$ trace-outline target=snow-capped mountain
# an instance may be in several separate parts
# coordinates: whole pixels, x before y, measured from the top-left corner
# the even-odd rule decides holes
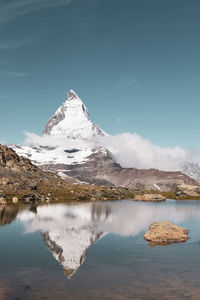
[[[57,110],[53,116],[49,120],[43,132],[43,135],[35,140],[31,138],[32,144],[28,146],[12,145],[11,147],[20,155],[30,159],[32,163],[38,166],[44,170],[49,170],[56,173],[64,179],[74,182],[84,182],[102,185],[121,186],[132,188],[147,189],[166,191],[175,190],[177,185],[186,184],[197,185],[196,179],[200,183],[200,176],[194,175],[200,173],[200,169],[199,165],[192,168],[189,165],[178,172],[169,172],[150,169],[138,170],[134,168],[123,168],[115,159],[110,151],[98,143],[103,137],[107,135],[101,128],[93,123],[90,119],[88,110],[77,94],[71,89],[67,95],[66,100]]]
[[[108,135],[102,129],[91,121],[88,110],[82,101],[74,91],[70,90],[66,97],[66,101],[59,107],[55,113],[49,120],[43,132],[42,138],[47,141],[47,144],[35,143],[27,146],[11,145],[12,148],[20,155],[30,159],[37,166],[61,164],[70,165],[77,164],[81,164],[87,161],[89,156],[99,151],[101,148],[94,146],[93,140],[101,136]],[[56,139],[56,143],[49,147],[48,143],[50,143]],[[57,173],[63,177],[65,176],[60,169]]]
[[[73,139],[85,139],[90,140],[95,137],[99,135],[105,135],[106,133],[98,126],[91,122],[88,110],[76,93],[71,89],[68,94],[65,102],[59,107],[55,113],[49,120],[43,132],[43,134],[59,137],[63,137]]]

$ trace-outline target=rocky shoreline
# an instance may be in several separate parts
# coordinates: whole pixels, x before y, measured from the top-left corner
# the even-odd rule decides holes
[[[134,201],[147,202],[163,202],[167,199],[172,199],[181,201],[188,200],[200,200],[200,197],[187,195],[177,197],[175,193],[162,193],[162,194],[150,191],[146,193],[142,193],[135,190],[117,187],[115,188],[110,188],[103,186],[77,185],[72,184],[68,184],[67,188],[66,186],[55,188],[42,188],[36,191],[28,190],[20,190],[15,193],[4,192],[1,189],[0,201],[0,205],[13,204],[35,204],[37,205],[45,203],[53,203],[76,202],[85,202],[104,201],[117,200],[130,199]]]

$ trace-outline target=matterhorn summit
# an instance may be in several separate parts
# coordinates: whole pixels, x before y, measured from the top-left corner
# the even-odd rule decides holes
[[[91,122],[88,110],[82,101],[74,91],[70,90],[67,95],[66,100],[57,110],[53,116],[49,120],[44,130],[43,135],[47,135],[59,137],[63,137],[73,139],[85,139],[89,140],[100,135],[105,135],[105,132],[96,125]]]
[[[91,121],[88,110],[77,94],[72,90],[70,90],[67,95],[64,103],[60,106],[49,120],[42,134],[36,142],[33,139],[28,146],[12,145],[12,147],[18,154],[30,159],[32,163],[46,170],[53,168],[52,170],[61,176],[66,178],[65,166],[70,166],[76,164],[82,164],[86,162],[92,154],[93,154],[102,150],[100,148],[95,146],[95,142],[99,137],[107,135],[102,129]]]

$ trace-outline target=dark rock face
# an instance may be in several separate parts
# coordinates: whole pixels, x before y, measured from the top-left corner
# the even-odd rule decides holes
[[[1,168],[2,166],[10,169],[15,172],[28,171],[36,171],[37,169],[37,167],[32,164],[29,160],[23,157],[17,155],[12,149],[2,145],[0,145],[0,164]]]
[[[168,172],[162,171],[155,169],[146,169],[126,168],[122,168],[119,164],[115,162],[111,155],[109,151],[100,151],[91,155],[86,163],[81,164],[67,165],[62,164],[46,165],[41,166],[41,168],[55,172],[60,169],[66,170],[66,175],[71,178],[92,184],[100,185],[115,186],[119,186],[136,189],[143,190],[175,191],[178,185],[184,184],[197,185],[199,184],[188,176],[179,172]]]
[[[43,186],[54,186],[58,185],[58,184],[61,179],[56,175],[49,172],[45,172],[41,170],[32,164],[29,159],[19,156],[11,149],[5,146],[0,145],[0,193],[8,193],[14,195],[23,192],[25,195],[26,193],[30,196],[28,192],[32,191],[31,199],[36,198],[37,196],[37,190]]]

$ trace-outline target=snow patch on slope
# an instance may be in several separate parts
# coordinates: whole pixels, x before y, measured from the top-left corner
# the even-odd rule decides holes
[[[18,146],[14,146],[12,147],[17,153],[17,154],[29,159],[35,164],[39,166],[39,165],[50,164],[65,164],[70,165],[75,164],[79,164],[83,163],[87,161],[89,156],[94,152],[91,148],[81,149],[66,149],[62,147],[51,147],[53,148],[48,147],[34,146],[35,147],[27,146],[22,147]]]

